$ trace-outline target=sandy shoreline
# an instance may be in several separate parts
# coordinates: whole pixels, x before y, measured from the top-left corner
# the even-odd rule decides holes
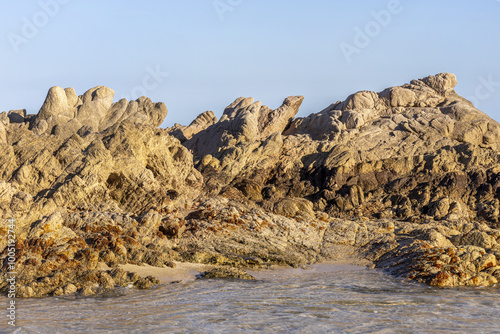
[[[159,279],[162,284],[167,284],[172,282],[188,280],[194,280],[199,273],[209,270],[216,266],[209,265],[192,263],[174,262],[177,266],[175,268],[165,267],[166,268],[155,267],[148,265],[141,265],[143,266],[128,264],[118,266],[127,271],[136,273],[143,277],[151,275]]]
[[[319,273],[340,271],[350,267],[371,267],[371,262],[351,261],[333,261],[315,264],[299,268],[295,268],[284,266],[274,266],[268,269],[250,269],[244,270],[259,280],[268,279],[278,279]],[[175,262],[176,268],[164,267],[166,268],[155,267],[148,265],[131,265],[133,264],[120,265],[119,267],[127,271],[136,273],[143,277],[151,275],[159,279],[162,284],[166,284],[179,281],[194,280],[202,272],[218,267],[214,265],[210,265],[191,263],[179,262]]]

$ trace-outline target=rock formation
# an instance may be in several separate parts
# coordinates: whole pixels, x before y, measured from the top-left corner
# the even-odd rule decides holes
[[[190,139],[199,132],[204,130],[208,127],[216,123],[217,119],[212,111],[206,111],[198,116],[189,126],[183,126],[179,124],[175,124],[172,128],[168,129],[168,132],[172,135],[177,138],[182,142]]]
[[[360,91],[308,117],[295,118],[304,97],[290,96],[274,111],[251,98],[239,98],[225,109],[219,121],[211,110],[201,114],[188,126],[177,125],[168,129],[158,129],[167,114],[166,106],[143,97],[135,101],[121,100],[113,104],[113,90],[99,86],[78,97],[73,89],[51,88],[38,115],[26,115],[25,109],[0,114],[0,201],[1,234],[7,236],[6,218],[16,218],[17,296],[26,297],[77,293],[89,295],[131,283],[142,289],[158,283],[154,277],[142,278],[116,267],[124,263],[174,266],[176,261],[199,262],[242,268],[282,264],[295,266],[335,259],[368,260],[393,274],[437,286],[475,286],[496,284],[500,278],[500,193],[500,125],[455,93],[456,76],[443,73],[379,92]],[[7,238],[0,238],[2,283],[7,273]],[[247,277],[240,270],[214,270],[214,276]]]
[[[78,131],[82,134],[104,131],[114,125],[126,120],[138,125],[148,125],[156,128],[162,123],[167,114],[167,107],[162,103],[153,104],[150,99],[142,97],[135,101],[129,101],[123,99],[113,104],[114,91],[107,87],[100,86],[90,89],[81,96],[77,96],[73,88],[63,89],[57,86],[50,89],[33,125],[34,132],[39,135],[45,133],[53,134],[67,138]]]

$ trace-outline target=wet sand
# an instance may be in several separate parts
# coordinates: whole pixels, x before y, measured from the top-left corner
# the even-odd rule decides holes
[[[371,267],[371,262],[367,261],[347,261],[343,260],[310,265],[299,268],[295,268],[282,266],[274,266],[268,269],[252,269],[244,270],[259,280],[288,278],[305,275],[312,275],[318,273],[322,273],[340,271],[349,267]],[[215,268],[217,266],[210,265],[191,263],[175,262],[176,266],[174,269],[169,267],[163,268],[155,267],[147,265],[138,266],[129,264],[125,265],[120,265],[120,268],[130,272],[134,272],[144,277],[151,275],[159,279],[162,284],[167,284],[173,282],[189,280],[194,280],[202,272]]]
[[[329,262],[325,262],[297,268],[278,266],[267,269],[260,269],[246,270],[249,274],[260,280],[271,279],[280,279],[291,278],[301,276],[312,275],[322,273],[326,273],[339,272],[348,268],[356,267],[361,268],[368,267],[372,269],[373,265],[370,261],[333,261]]]
[[[125,270],[130,272],[134,272],[144,277],[151,275],[159,279],[162,284],[165,284],[178,281],[190,280],[194,280],[199,273],[212,269],[215,266],[201,264],[191,263],[174,262],[177,266],[174,268],[166,267],[162,268],[145,265],[140,266],[128,264],[124,265],[120,265],[119,267]]]

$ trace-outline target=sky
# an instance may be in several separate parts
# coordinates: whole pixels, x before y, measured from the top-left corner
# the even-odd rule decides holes
[[[105,0],[0,0],[0,112],[21,108],[32,114],[38,113],[50,86],[73,87],[79,96],[92,87],[103,85],[115,90],[115,102],[121,98],[134,99],[144,95],[156,102],[164,102],[170,111],[162,127],[178,123],[187,125],[200,113],[211,109],[219,118],[225,107],[241,96],[254,98],[274,109],[280,106],[286,96],[303,95],[305,99],[298,115],[302,117],[317,112],[357,91],[364,90],[380,91],[388,87],[408,83],[412,80],[443,72],[456,73],[458,80],[456,91],[494,119],[500,122],[500,0],[439,0],[359,0],[355,1],[301,0]]]

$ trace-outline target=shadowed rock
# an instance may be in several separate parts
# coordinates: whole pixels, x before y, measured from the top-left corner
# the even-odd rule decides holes
[[[177,138],[182,142],[191,139],[194,135],[217,123],[217,119],[212,111],[206,111],[198,116],[189,126],[183,126],[176,124],[171,128],[167,130],[171,135]]]

